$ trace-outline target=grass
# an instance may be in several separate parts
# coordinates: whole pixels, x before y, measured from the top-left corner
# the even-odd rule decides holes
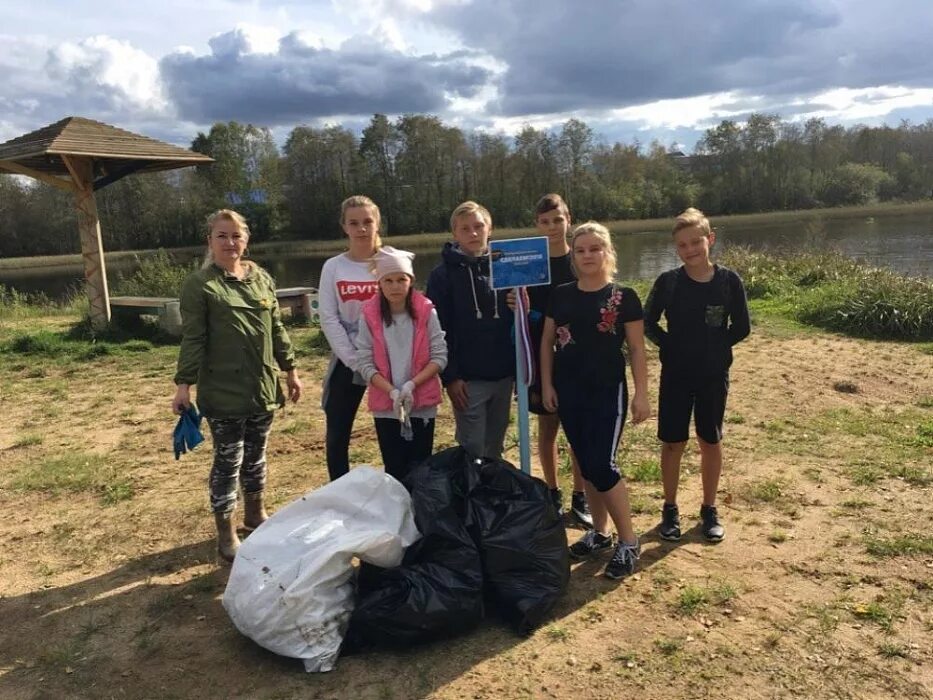
[[[114,466],[108,464],[103,456],[83,453],[70,453],[32,463],[14,474],[9,485],[14,489],[24,491],[39,491],[57,495],[68,493],[95,493],[105,505],[110,505],[133,498],[133,485],[126,477],[119,474]]]
[[[20,448],[38,445],[42,444],[44,439],[42,435],[38,434],[27,434],[18,438],[14,442],[11,448]]]
[[[871,536],[866,538],[866,549],[868,553],[880,558],[889,558],[902,556],[925,555],[933,555],[933,536],[924,534],[909,533],[888,538]]]
[[[681,589],[674,606],[676,611],[682,615],[692,615],[710,605],[715,606],[722,606],[733,600],[737,595],[736,589],[729,583],[721,581],[712,585],[704,587],[692,585],[688,585]]]
[[[92,332],[85,321],[80,321],[67,330],[53,330],[45,329],[15,334],[0,345],[0,353],[11,359],[18,357],[32,361],[24,364],[24,370],[30,377],[43,377],[48,370],[44,367],[35,365],[35,360],[48,360],[54,363],[87,363],[110,357],[131,357],[153,351],[159,345],[168,345],[173,352],[178,340],[169,338],[154,324],[147,324],[150,328],[137,329],[149,339],[134,337],[134,330],[113,326],[101,332]]]
[[[853,606],[852,611],[857,618],[871,622],[877,625],[883,629],[890,632],[893,628],[894,612],[879,601],[872,601],[868,603],[858,603]]]
[[[910,654],[905,646],[891,641],[885,641],[878,646],[878,654],[886,658],[897,658],[910,659]]]
[[[565,627],[557,625],[551,625],[545,629],[545,635],[550,641],[557,642],[567,641],[572,636],[570,631]]]
[[[756,503],[773,503],[788,496],[787,483],[784,479],[778,478],[766,478],[753,481],[746,487],[743,494],[747,500]]]
[[[680,640],[669,638],[660,638],[655,640],[654,641],[654,646],[660,653],[666,656],[670,656],[676,654],[682,648],[683,644]]]
[[[874,504],[870,501],[862,499],[849,499],[842,502],[838,505],[842,508],[847,510],[860,511],[872,507]]]
[[[657,459],[649,458],[644,458],[625,466],[626,477],[630,481],[640,483],[661,483],[662,478],[660,465]]]

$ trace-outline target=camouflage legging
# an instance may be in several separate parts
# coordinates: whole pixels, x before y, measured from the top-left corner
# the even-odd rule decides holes
[[[242,418],[207,418],[214,444],[214,460],[209,479],[211,510],[217,514],[234,511],[237,500],[237,482],[239,477],[244,493],[254,493],[264,491],[266,476],[266,445],[274,414],[270,412]]]

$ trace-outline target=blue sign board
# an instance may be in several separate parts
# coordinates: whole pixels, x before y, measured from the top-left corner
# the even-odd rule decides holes
[[[490,241],[491,277],[491,285],[493,289],[502,289],[546,285],[550,283],[548,240],[545,236],[494,241]]]

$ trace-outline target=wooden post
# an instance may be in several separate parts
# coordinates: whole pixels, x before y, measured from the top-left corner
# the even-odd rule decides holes
[[[82,255],[84,262],[87,291],[90,303],[90,315],[92,326],[97,330],[105,328],[111,317],[107,281],[100,226],[93,187],[93,169],[91,159],[87,157],[69,156],[62,156],[74,183]]]

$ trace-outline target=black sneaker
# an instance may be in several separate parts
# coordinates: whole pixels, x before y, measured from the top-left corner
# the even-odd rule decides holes
[[[564,516],[564,512],[562,500],[562,493],[560,488],[550,489],[550,495],[554,506],[557,512],[560,516]]]
[[[613,535],[604,535],[591,529],[586,532],[580,539],[569,547],[569,551],[571,558],[578,559],[583,559],[588,557],[597,552],[612,548],[614,541]]]
[[[592,516],[586,498],[585,492],[581,491],[573,491],[571,502],[571,515],[574,520],[581,525],[588,528],[593,528]]]
[[[662,520],[658,528],[658,533],[661,539],[669,541],[679,541],[681,538],[681,531],[678,505],[665,503],[662,509]]]
[[[636,567],[636,563],[640,556],[640,545],[637,540],[634,544],[619,542],[611,559],[604,569],[604,576],[611,579],[616,580],[621,579],[634,573]]]
[[[721,542],[724,538],[724,529],[719,520],[717,510],[715,506],[702,505],[700,512],[700,517],[702,521],[702,532],[704,537],[711,542]]]

